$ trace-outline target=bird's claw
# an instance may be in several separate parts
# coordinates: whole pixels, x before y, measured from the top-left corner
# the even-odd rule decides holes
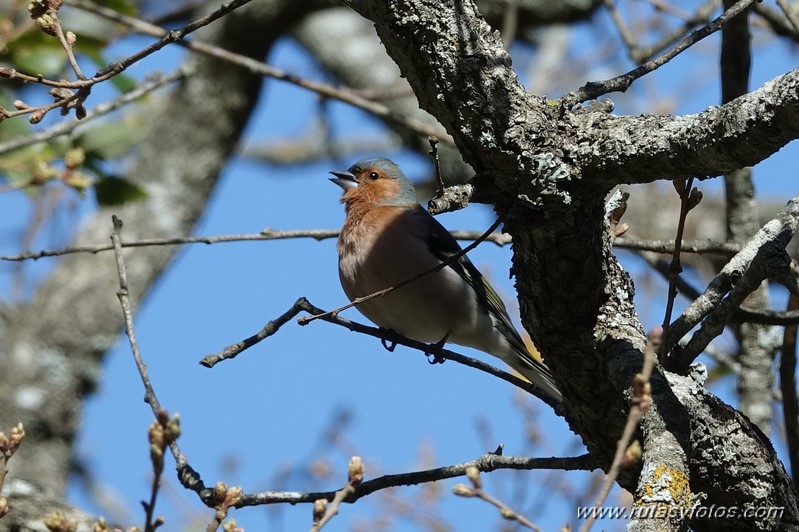
[[[380,338],[381,343],[386,350],[393,353],[398,343],[394,340],[389,340],[384,336]],[[393,333],[394,331],[387,329],[382,329],[384,333]]]
[[[428,361],[431,365],[436,364],[443,364],[446,360],[445,355],[444,357],[442,351],[443,347],[446,342],[448,335],[440,341],[436,343],[429,346],[430,350],[425,352],[426,356],[428,357]]]

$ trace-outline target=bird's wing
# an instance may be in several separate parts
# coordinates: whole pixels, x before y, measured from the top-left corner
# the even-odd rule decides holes
[[[547,366],[532,356],[512,323],[504,303],[490,284],[465,254],[449,264],[474,290],[479,300],[490,312],[494,319],[495,327],[503,334],[518,356],[520,364],[511,364],[517,371],[543,388],[560,402],[562,397]],[[441,261],[446,261],[461,251],[461,247],[452,235],[432,216],[419,205],[417,215],[428,218],[423,221],[427,231],[424,238],[430,252]],[[532,374],[525,369],[532,370]]]
[[[522,340],[511,321],[506,308],[502,300],[490,284],[473,264],[465,254],[448,265],[454,270],[474,289],[479,299],[494,316],[500,320],[503,331],[515,348],[527,353],[526,349]],[[430,219],[426,224],[429,228],[429,232],[426,236],[426,243],[430,252],[440,260],[447,261],[454,255],[460,252],[461,248],[455,239],[438,221],[420,206],[418,210]]]

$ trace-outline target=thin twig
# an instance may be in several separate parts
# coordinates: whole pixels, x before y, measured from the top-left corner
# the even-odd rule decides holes
[[[475,467],[468,467],[466,470],[466,475],[472,483],[471,488],[465,484],[458,484],[452,490],[455,495],[463,497],[474,498],[478,498],[490,504],[499,509],[502,517],[507,520],[514,521],[527,528],[536,532],[541,532],[541,529],[535,525],[523,515],[516,512],[503,502],[484,491],[482,479],[479,470]]]
[[[72,68],[78,79],[86,79],[78,63],[73,50],[72,44],[69,43],[63,29],[60,19],[57,15],[57,13],[52,10],[50,12],[53,22],[53,29],[67,56],[68,61]]]
[[[49,141],[59,136],[70,133],[80,126],[91,120],[107,114],[146,95],[151,92],[176,81],[184,79],[192,74],[193,68],[187,65],[181,67],[173,73],[166,75],[159,75],[110,102],[100,104],[86,114],[83,119],[66,122],[61,122],[46,130],[30,135],[15,138],[0,144],[0,155],[38,143]],[[112,249],[112,246],[105,246],[105,249]]]
[[[113,231],[111,235],[120,287],[117,295],[121,304],[125,326],[125,330],[137,368],[145,389],[145,400],[150,406],[157,420],[162,410],[154,389],[150,381],[146,366],[141,355],[135,334],[132,309],[127,281],[126,267],[122,251],[121,232],[123,221],[112,215]],[[185,456],[181,451],[176,441],[172,441],[169,445],[172,454],[176,462],[176,467],[179,479],[183,486],[197,493],[202,497],[206,497],[211,493],[204,485],[199,475],[189,464]]]
[[[636,63],[640,63],[649,60],[655,55],[673,44],[695,26],[702,24],[707,24],[711,16],[718,5],[718,0],[708,0],[699,6],[691,17],[684,13],[676,13],[674,7],[664,2],[654,2],[657,8],[665,12],[669,12],[674,15],[680,17],[683,21],[682,26],[673,30],[670,34],[663,35],[657,42],[644,46],[639,47],[632,51],[632,58]]]
[[[795,29],[791,23],[779,11],[764,3],[756,3],[753,8],[756,13],[762,18],[774,33],[775,35],[788,37],[795,42],[799,40],[799,30]]]
[[[735,242],[725,242],[705,240],[690,240],[681,242],[681,252],[698,253],[696,254],[713,253],[730,256],[738,252],[742,249],[743,245]],[[675,243],[673,239],[656,239],[652,240],[636,239],[625,237],[619,237],[614,242],[614,247],[640,251],[648,251],[665,254],[673,254],[675,249]]]
[[[782,10],[788,20],[793,28],[795,32],[799,32],[799,16],[796,11],[792,4],[791,4],[785,0],[777,0],[777,3]]]
[[[633,51],[638,48],[635,38],[616,8],[614,0],[604,0],[605,6],[608,10],[614,23],[628,50],[628,54],[632,57],[633,55]]]
[[[151,407],[155,415],[162,409],[150,381],[147,367],[142,358],[135,334],[130,297],[127,281],[127,273],[122,251],[121,238],[120,234],[123,224],[122,220],[112,215],[113,225],[112,240],[120,286],[117,296],[121,303],[125,325],[125,331],[128,338],[136,366],[145,389],[145,400]]]
[[[418,120],[401,116],[393,112],[390,107],[378,102],[369,100],[354,91],[302,78],[245,56],[212,45],[197,41],[185,41],[178,39],[171,42],[196,52],[242,66],[252,72],[283,81],[314,92],[324,97],[339,100],[366,111],[391,123],[423,136],[434,136],[449,144],[454,144],[453,138],[440,128],[430,126]],[[173,32],[141,20],[121,14],[111,9],[96,5],[85,0],[71,0],[70,5],[123,24],[138,32],[160,38],[160,42],[168,38]]]
[[[799,295],[799,286],[796,273],[790,267],[790,259],[784,249],[799,227],[799,196],[789,201],[775,218],[763,226],[738,254],[733,257],[711,281],[705,290],[670,326],[670,332],[663,340],[671,350],[670,357],[661,361],[669,371],[683,372],[713,338],[719,335],[727,323],[752,291],[758,288],[764,279],[769,278],[783,284],[792,293]],[[672,347],[700,322],[700,327],[684,347]]]
[[[200,361],[201,365],[210,368],[222,361],[234,358],[240,353],[273,335],[292,318],[301,312],[307,312],[312,315],[319,316],[322,321],[345,327],[351,331],[372,336],[388,343],[403,345],[426,354],[434,353],[437,357],[468,366],[506,381],[539,398],[552,408],[559,417],[564,415],[563,406],[534,384],[484,362],[446,349],[410,339],[391,331],[369,326],[343,318],[339,315],[327,312],[313,305],[306,298],[300,298],[289,309],[276,319],[269,322],[255,335],[224,348],[221,352],[207,355]]]
[[[348,480],[347,485],[337,491],[329,506],[328,505],[324,514],[317,518],[315,517],[311,532],[317,532],[327,524],[332,518],[338,514],[341,503],[356,491],[358,485],[362,484],[365,474],[364,464],[359,456],[353,456],[348,465]],[[315,504],[315,515],[317,509]]]
[[[441,196],[446,188],[440,166],[440,160],[438,156],[438,150],[437,146],[439,141],[434,135],[427,138],[431,148],[431,149],[428,153],[433,160],[435,173],[439,187],[436,196]]]
[[[319,240],[338,238],[339,229],[279,230],[265,228],[261,233],[251,234],[145,239],[121,243],[123,247],[138,247],[171,245],[228,243],[232,242],[308,238]],[[36,260],[43,258],[79,253],[97,253],[114,249],[112,245],[104,244],[71,247],[55,250],[47,250],[0,257],[0,260],[13,261]],[[672,254],[674,250],[674,240],[644,240],[621,237],[614,240],[614,246],[623,249],[646,251],[668,254]],[[743,246],[737,243],[732,243],[698,240],[683,242],[682,251],[699,254],[710,253],[733,255],[741,250]],[[501,247],[512,243],[512,238],[508,233],[495,232],[485,238],[485,242],[491,242]],[[477,231],[455,230],[449,233],[459,241],[473,241],[480,237],[483,233]],[[0,154],[2,154],[4,145],[0,145]],[[74,121],[75,127],[80,124]],[[53,133],[54,137],[59,133]]]
[[[375,292],[366,296],[357,298],[348,304],[323,314],[300,318],[298,321],[301,325],[305,325],[324,316],[335,315],[347,309],[375,298],[380,297],[409,284],[423,277],[439,271],[460,259],[482,242],[498,228],[502,221],[498,217],[490,228],[477,239],[461,250],[437,265],[397,284]]]
[[[180,29],[167,32],[155,43],[129,56],[98,71],[91,78],[83,77],[75,81],[51,80],[38,75],[29,75],[12,68],[0,67],[0,77],[63,89],[79,89],[73,93],[57,94],[55,103],[37,107],[28,107],[11,112],[3,110],[1,116],[8,118],[26,113],[31,113],[30,121],[37,124],[47,112],[59,107],[66,110],[72,108],[76,108],[77,117],[82,119],[85,114],[83,103],[92,87],[119,74],[130,66],[154,53],[169,44],[180,42],[189,34],[226,15],[236,9],[248,3],[253,0],[232,0],[213,12],[187,25]]]
[[[280,230],[265,228],[261,233],[251,234],[186,237],[144,239],[135,241],[123,242],[121,247],[141,247],[171,245],[228,243],[233,242],[311,238],[319,241],[338,237],[339,229]],[[37,260],[42,258],[59,256],[78,253],[97,253],[114,249],[113,245],[99,244],[95,245],[78,246],[56,250],[41,250],[37,252],[26,253],[10,256],[1,256],[0,260],[12,261]],[[473,241],[481,237],[484,233],[473,231],[458,230],[449,232],[455,239],[465,241]],[[485,241],[494,243],[501,247],[510,243],[511,239],[509,234],[496,232],[486,237]]]
[[[588,83],[576,91],[570,93],[561,98],[561,102],[567,107],[571,107],[576,104],[584,102],[612,92],[625,92],[635,80],[659,68],[687,49],[720,29],[728,21],[742,12],[755,2],[755,0],[740,0],[710,23],[692,32],[673,47],[653,59],[626,73],[617,77],[602,81]]]
[[[352,504],[363,497],[387,488],[420,484],[448,479],[465,475],[468,467],[475,467],[483,473],[501,469],[522,470],[554,469],[566,471],[592,471],[598,468],[594,458],[588,454],[572,457],[535,458],[520,456],[504,456],[488,452],[477,459],[463,463],[444,467],[407,473],[387,475],[363,482],[343,502]],[[306,503],[313,503],[319,499],[332,500],[338,491],[314,492],[284,492],[266,491],[261,493],[244,495],[236,506],[240,507],[287,503],[291,504]]]
[[[667,338],[672,317],[673,307],[677,294],[677,280],[682,270],[680,255],[687,214],[691,208],[689,204],[690,198],[693,192],[693,185],[694,177],[684,180],[674,180],[675,186],[679,194],[681,202],[676,236],[672,261],[669,267],[669,284],[667,294],[667,302],[662,327],[662,339]],[[665,359],[666,349],[666,341],[660,342],[660,351],[658,355],[661,360]]]

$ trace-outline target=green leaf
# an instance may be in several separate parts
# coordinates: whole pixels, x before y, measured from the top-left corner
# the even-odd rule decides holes
[[[119,205],[143,199],[147,197],[146,191],[132,182],[125,179],[113,176],[109,176],[102,179],[94,185],[95,192],[98,203],[103,206]]]

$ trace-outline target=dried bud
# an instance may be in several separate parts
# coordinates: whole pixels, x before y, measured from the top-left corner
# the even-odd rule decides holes
[[[702,193],[698,188],[693,188],[689,196],[688,201],[688,209],[690,210],[694,208],[699,205],[703,197]]]
[[[63,512],[58,511],[45,515],[44,523],[48,530],[55,532],[73,532],[77,531],[77,521],[75,518],[68,520]]]
[[[166,444],[168,445],[174,442],[180,436],[181,432],[180,423],[180,419],[179,414],[176,414],[170,418],[166,424],[164,434]]]
[[[313,522],[318,523],[322,518],[326,512],[328,501],[325,499],[317,499],[313,505]]]
[[[476,489],[481,490],[482,488],[482,481],[480,476],[480,472],[478,468],[474,466],[468,466],[466,469],[466,475],[472,483]]]
[[[82,148],[73,148],[68,150],[64,157],[64,161],[66,166],[70,169],[74,169],[81,165],[85,160],[85,150]]]
[[[35,166],[33,178],[34,182],[42,182],[54,179],[59,176],[59,170],[44,160],[38,160]]]
[[[167,410],[163,408],[160,408],[156,413],[156,419],[161,426],[166,426],[169,420],[169,415]]]
[[[75,93],[71,89],[62,87],[54,87],[48,92],[53,97],[55,101],[59,102],[72,97]]]
[[[226,491],[225,498],[223,503],[225,507],[231,507],[236,505],[242,499],[243,495],[243,490],[239,486],[235,486],[230,488]]]
[[[237,527],[237,523],[234,519],[230,519],[222,525],[223,532],[244,532],[244,529]]]
[[[474,497],[476,494],[474,490],[465,484],[461,483],[454,486],[452,490],[454,495],[464,497]]]
[[[502,517],[508,520],[516,520],[517,516],[515,512],[509,508],[504,506],[500,508],[500,513]]]
[[[351,459],[348,465],[348,483],[353,486],[357,486],[363,481],[365,472],[365,468],[363,463],[360,457],[354,455]]]
[[[32,18],[35,19],[43,15],[48,11],[49,7],[45,0],[31,0],[29,3],[28,10]]]
[[[50,14],[46,13],[35,19],[37,24],[43,32],[54,37],[56,33],[56,21]]]
[[[8,500],[4,497],[0,497],[0,518],[1,518],[8,513],[9,509]]]
[[[632,441],[626,450],[622,458],[620,465],[625,468],[629,467],[639,462],[641,458],[643,453],[642,448],[640,443],[637,439]]]
[[[23,110],[28,109],[31,107],[23,101],[18,99],[13,102],[14,107],[19,110]]]
[[[93,180],[88,176],[79,172],[67,171],[64,177],[64,183],[79,193],[83,194],[86,189],[93,185]]]
[[[226,495],[228,487],[226,483],[220,481],[216,483],[213,489],[214,499],[216,501],[223,501]]]
[[[67,43],[72,49],[76,43],[77,39],[76,35],[72,31],[68,31],[67,33],[66,31],[65,38]]]
[[[38,124],[42,120],[45,115],[46,111],[42,109],[36,111],[31,114],[29,118],[29,122],[32,124]]]
[[[15,452],[19,447],[25,436],[24,426],[20,421],[17,426],[12,428],[8,439],[9,445],[9,449],[3,451],[8,453],[9,456]]]

